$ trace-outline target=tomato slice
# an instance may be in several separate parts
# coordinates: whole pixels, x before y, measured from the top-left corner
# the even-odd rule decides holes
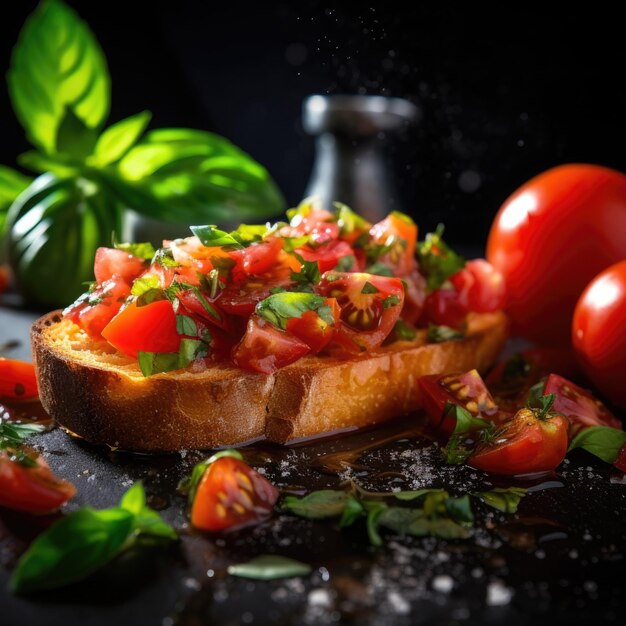
[[[0,357],[0,398],[11,399],[23,399],[36,398],[38,395],[38,386],[35,371],[34,364],[19,360]]]
[[[39,514],[47,513],[55,510],[75,495],[77,489],[70,482],[57,478],[41,456],[30,457],[36,464],[31,467],[11,459],[7,453],[3,451],[0,455],[0,505],[15,510]]]
[[[194,527],[211,532],[239,529],[262,521],[270,515],[279,496],[278,490],[266,479],[244,462],[236,458],[226,456],[217,459],[208,466],[200,480],[192,505],[191,514],[191,522]]]
[[[354,252],[350,245],[344,241],[331,240],[315,248],[308,245],[296,249],[295,252],[301,256],[306,261],[317,261],[320,273],[334,269],[342,258],[355,256]]]
[[[306,343],[309,347],[312,354],[317,354],[326,347],[333,337],[340,324],[340,316],[341,312],[336,299],[332,298],[327,298],[323,303],[328,307],[335,324],[331,324],[326,321],[314,310],[308,311],[302,314],[301,317],[294,317],[288,320],[286,330],[293,335]]]
[[[102,331],[102,336],[119,351],[131,357],[137,357],[138,352],[170,353],[179,351],[181,337],[176,330],[176,319],[171,303],[167,300],[159,300],[143,306],[138,306],[134,300],[127,307],[120,311]]]
[[[464,373],[443,375],[429,375],[420,377],[418,383],[422,398],[422,406],[433,424],[441,433],[449,435],[454,431],[456,421],[454,415],[445,415],[445,408],[447,403],[460,405],[474,416],[481,417],[494,421],[501,421],[499,410],[477,370],[474,369]]]
[[[341,323],[330,345],[338,352],[357,354],[378,348],[391,332],[401,313],[404,301],[404,289],[401,279],[356,272],[351,273],[325,272],[317,288],[320,294],[337,300],[341,311]]]
[[[269,322],[254,315],[249,320],[246,332],[240,342],[233,351],[233,360],[235,364],[243,369],[268,374],[273,373],[279,369],[297,360],[310,352],[310,348],[305,342],[289,333],[278,329]]]
[[[566,379],[555,374],[549,374],[544,389],[544,395],[555,394],[554,410],[566,416],[572,424],[573,433],[590,426],[607,426],[620,429],[624,428],[621,421],[601,402],[588,391],[578,386]]]
[[[415,249],[418,229],[414,221],[407,215],[394,211],[383,220],[373,225],[369,231],[371,242],[378,246],[385,246],[389,250],[376,258],[377,261],[383,263],[393,269],[395,276],[404,276],[408,274],[416,267],[415,256]]]
[[[495,433],[491,441],[481,443],[467,461],[470,466],[487,472],[505,475],[515,475],[554,470],[563,460],[567,451],[569,439],[569,424],[567,418],[557,414],[540,419],[531,409],[521,409]]]
[[[97,282],[101,283],[117,276],[129,284],[146,269],[147,262],[142,259],[122,250],[104,247],[101,247],[96,250],[94,266],[94,274]]]
[[[104,328],[117,314],[131,292],[129,284],[120,277],[116,276],[98,285],[91,291],[81,296],[63,312],[64,317],[70,320],[79,326],[91,337],[95,339],[101,339],[101,334]]]
[[[230,251],[230,257],[233,258],[247,276],[262,274],[270,271],[277,261],[283,246],[283,240],[277,237],[269,237],[263,241],[258,243],[254,243],[243,249],[239,250]]]
[[[505,303],[506,291],[503,275],[484,259],[475,259],[467,262],[464,268],[451,277],[450,281],[458,293],[460,300],[468,310],[480,313],[492,312],[502,309]]]

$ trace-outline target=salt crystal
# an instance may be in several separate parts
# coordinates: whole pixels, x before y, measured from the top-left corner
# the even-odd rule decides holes
[[[488,584],[487,591],[486,604],[489,606],[503,606],[509,604],[514,594],[513,590],[506,586],[500,581],[493,581]]]
[[[450,593],[454,586],[454,581],[451,576],[445,575],[439,575],[434,577],[431,584],[433,589],[441,593]]]

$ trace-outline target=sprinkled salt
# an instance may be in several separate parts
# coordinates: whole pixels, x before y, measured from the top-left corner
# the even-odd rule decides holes
[[[509,604],[514,593],[513,590],[506,586],[500,581],[495,581],[489,582],[487,589],[486,605],[491,606],[503,606]]]
[[[439,575],[434,577],[432,581],[432,588],[436,591],[442,593],[448,594],[453,589],[454,585],[454,580],[450,576],[446,575]]]

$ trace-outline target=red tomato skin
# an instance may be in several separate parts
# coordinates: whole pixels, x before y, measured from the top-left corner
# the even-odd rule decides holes
[[[9,399],[25,399],[36,398],[38,395],[38,386],[35,369],[32,363],[0,357],[0,398]]]
[[[146,269],[146,262],[142,259],[122,250],[111,248],[101,247],[96,250],[94,266],[94,274],[97,282],[101,283],[117,276],[129,284]]]
[[[563,460],[567,451],[569,442],[569,423],[566,417],[557,415],[545,420],[539,420],[529,409],[521,409],[512,419],[504,423],[494,442],[480,445],[468,460],[469,466],[491,473],[505,475],[520,475],[554,470]]]
[[[615,467],[623,472],[626,472],[626,445],[623,445],[618,454],[616,460],[614,464]]]
[[[194,527],[211,532],[234,530],[260,522],[270,515],[279,496],[279,492],[270,482],[241,460],[230,457],[222,457],[210,464],[201,479],[191,508],[191,522]]]
[[[278,329],[268,322],[253,315],[249,320],[246,332],[240,342],[233,350],[232,356],[234,364],[245,370],[267,374],[271,374],[304,356],[310,352],[310,348],[305,342],[289,333]]]
[[[593,426],[608,426],[613,428],[622,429],[622,422],[605,406],[588,391],[576,385],[570,381],[555,374],[549,374],[544,389],[544,394],[554,394],[555,398],[553,406],[554,411],[567,417],[572,424],[574,431]]]
[[[181,337],[176,330],[176,319],[171,303],[167,300],[161,300],[139,307],[133,301],[108,323],[102,332],[102,336],[119,351],[131,357],[137,358],[138,352],[155,352],[162,353],[175,352],[179,350]]]
[[[508,198],[500,209],[492,225],[487,244],[487,260],[504,275],[507,291],[506,308],[512,323],[512,332],[535,341],[541,345],[571,346],[570,328],[576,301],[588,282],[602,270],[625,257],[626,245],[626,176],[614,170],[594,165],[569,164],[553,168],[531,179]]]
[[[613,403],[626,410],[626,259],[607,268],[591,281],[580,297],[575,309],[572,325],[572,341],[581,366],[595,387]]]
[[[468,312],[467,308],[461,299],[458,292],[454,289],[441,288],[434,291],[427,296],[424,303],[423,318],[426,323],[448,326],[454,328],[459,328],[464,322]]]
[[[230,255],[241,267],[244,273],[248,276],[262,274],[271,270],[274,265],[283,246],[283,241],[277,237],[269,237],[262,242],[254,243],[241,250],[230,251]]]
[[[313,248],[307,245],[295,250],[295,253],[299,254],[305,261],[317,261],[319,269],[321,273],[334,269],[342,258],[356,255],[353,250],[347,242],[336,240],[331,240],[318,247]]]
[[[37,467],[26,467],[10,459],[5,452],[0,452],[0,505],[15,510],[37,514],[44,514],[55,510],[75,495],[77,489],[72,484],[55,476],[41,456],[36,457]]]
[[[480,313],[488,313],[502,309],[505,303],[506,290],[504,278],[500,272],[484,259],[474,259],[467,262],[464,268],[451,277],[450,280],[459,294],[459,299],[469,311]]]
[[[382,245],[386,245],[390,237],[396,237],[402,240],[405,245],[393,249],[379,260],[394,269],[394,276],[404,276],[410,273],[415,267],[415,251],[418,229],[416,224],[406,216],[392,212],[386,218],[372,226],[369,232],[372,242]]]
[[[340,308],[335,298],[327,298],[325,304],[330,308],[334,323],[333,325],[329,324],[320,318],[316,311],[308,311],[302,314],[301,318],[291,318],[287,323],[287,331],[307,344],[311,350],[311,354],[317,354],[325,348],[334,336],[340,324]]]
[[[0,296],[8,289],[10,283],[11,275],[10,270],[8,265],[0,265]]]

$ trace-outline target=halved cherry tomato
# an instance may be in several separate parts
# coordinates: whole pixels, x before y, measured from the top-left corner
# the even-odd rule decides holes
[[[0,506],[31,513],[42,514],[50,512],[58,508],[76,494],[76,488],[70,482],[57,478],[40,455],[28,457],[37,464],[31,467],[12,459],[6,451],[1,451],[0,456]]]
[[[430,293],[426,298],[424,303],[423,318],[426,323],[431,323],[437,325],[443,325],[458,329],[465,322],[468,310],[461,298],[459,292],[452,287],[442,287]]]
[[[569,378],[576,378],[581,374],[570,350],[540,348],[521,352],[496,365],[485,379],[486,384],[500,408],[515,411],[525,404],[530,388],[551,372],[560,374]]]
[[[279,496],[278,490],[266,479],[244,462],[236,458],[226,456],[217,459],[208,466],[199,483],[193,502],[191,512],[191,524],[197,528],[212,532],[238,529],[264,520],[270,515]]]
[[[348,243],[342,241],[330,240],[325,243],[316,247],[312,247],[308,245],[298,248],[294,251],[307,261],[317,261],[320,273],[334,269],[342,258],[356,255]],[[357,268],[351,268],[352,271]]]
[[[327,298],[324,303],[330,310],[330,314],[334,320],[334,324],[329,323],[320,317],[317,311],[313,310],[305,312],[299,317],[294,317],[288,320],[286,327],[287,331],[307,344],[311,350],[311,354],[316,354],[326,347],[333,337],[340,324],[340,316],[341,312],[336,299],[332,298]]]
[[[404,301],[404,288],[400,279],[356,272],[352,273],[326,272],[316,290],[322,295],[336,299],[341,310],[341,323],[331,343],[340,350],[352,355],[378,348],[391,332],[400,315]]]
[[[91,291],[81,296],[63,312],[64,317],[72,321],[79,326],[92,338],[99,339],[104,328],[117,314],[132,290],[127,282],[118,276],[115,276],[98,285]]]
[[[464,268],[452,276],[450,280],[458,293],[461,301],[469,311],[481,313],[492,312],[503,308],[505,303],[506,291],[503,275],[484,259],[475,259],[467,262]]]
[[[9,399],[23,399],[34,398],[38,396],[38,386],[35,371],[33,364],[28,362],[0,357],[0,398]]]
[[[112,345],[121,352],[132,357],[137,357],[138,352],[170,353],[179,351],[181,337],[176,330],[176,319],[171,303],[167,300],[159,300],[143,306],[137,306],[136,301],[132,302],[112,319],[102,332],[102,336]]]
[[[122,250],[104,247],[99,247],[95,253],[94,272],[95,278],[98,283],[102,283],[116,276],[120,278],[130,285],[147,267],[147,262],[142,259]]]
[[[230,255],[237,263],[246,275],[256,275],[265,273],[270,271],[276,262],[283,246],[283,240],[277,237],[268,237],[262,242],[254,243],[243,249],[230,251]]]
[[[568,449],[569,435],[569,424],[567,418],[557,414],[552,414],[540,419],[533,409],[521,409],[495,433],[492,440],[481,443],[467,461],[470,466],[491,473],[506,475],[518,475],[553,470],[562,462]]]
[[[441,433],[449,435],[453,432],[456,424],[454,416],[445,414],[445,408],[447,403],[457,404],[469,411],[473,416],[500,421],[498,408],[477,370],[474,369],[464,373],[443,375],[429,375],[420,377],[418,383],[421,393],[422,406],[433,424]]]
[[[373,225],[370,230],[371,241],[376,245],[389,247],[389,250],[377,259],[391,268],[396,276],[404,276],[410,273],[415,267],[415,248],[418,230],[417,226],[411,218],[397,211],[393,211],[383,220]]]
[[[555,411],[564,415],[571,421],[574,433],[580,429],[592,426],[609,426],[615,428],[622,429],[623,425],[620,420],[611,413],[608,408],[588,391],[578,386],[566,379],[555,374],[549,374],[544,389],[543,395],[554,394],[555,398],[553,407]]]
[[[273,373],[279,369],[297,360],[310,352],[310,348],[305,342],[289,333],[278,329],[269,322],[254,315],[249,319],[246,332],[241,341],[235,348],[232,355],[234,363],[243,369],[268,374]]]

